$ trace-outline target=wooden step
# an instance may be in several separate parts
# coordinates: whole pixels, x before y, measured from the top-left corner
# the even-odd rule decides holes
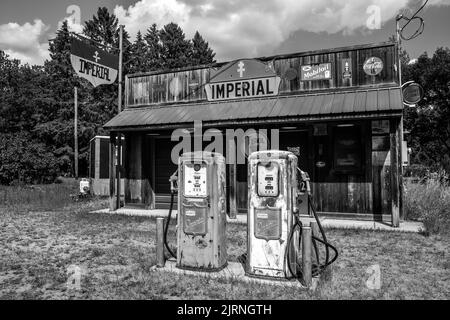
[[[171,194],[157,194],[155,197],[155,208],[158,209],[167,209],[167,211],[170,207]],[[173,208],[175,211],[177,208],[178,198],[176,194],[174,197],[174,201]]]
[[[170,208],[170,203],[162,202],[156,202],[155,207],[155,209],[165,209],[169,210]],[[174,203],[173,208],[173,210],[177,210],[177,203]]]
[[[170,203],[171,197],[171,195],[156,195],[155,198],[156,202],[165,202]],[[176,194],[174,197],[174,201],[177,202],[177,198],[178,198]]]

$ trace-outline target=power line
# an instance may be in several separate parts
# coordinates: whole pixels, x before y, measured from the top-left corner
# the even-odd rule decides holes
[[[401,15],[396,19],[399,20],[403,19],[407,20],[407,23],[400,29],[399,34],[400,38],[405,41],[408,41],[413,39],[417,37],[423,33],[425,24],[424,23],[424,19],[421,17],[417,16],[417,15],[425,6],[428,2],[430,0],[426,0],[414,14],[413,14],[411,18],[406,17],[402,15]],[[403,33],[405,29],[413,20],[419,20],[420,25],[416,30],[411,36],[407,37],[404,36]]]

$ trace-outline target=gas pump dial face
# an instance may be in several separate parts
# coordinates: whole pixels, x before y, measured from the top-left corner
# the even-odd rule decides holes
[[[185,165],[184,172],[184,195],[187,197],[207,197],[207,168],[205,163],[189,163]]]
[[[274,162],[269,162],[267,163],[259,163],[257,167],[258,181],[258,195],[264,197],[277,197],[279,194],[279,168],[278,163]]]

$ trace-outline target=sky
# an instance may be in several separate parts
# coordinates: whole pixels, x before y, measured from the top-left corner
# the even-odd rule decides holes
[[[170,22],[176,22],[181,26],[188,38],[192,38],[197,30],[207,40],[214,51],[218,61],[267,56],[278,54],[298,52],[352,45],[387,41],[391,35],[395,35],[395,17],[400,12],[409,18],[425,0],[245,0],[67,0],[1,0],[0,19],[0,50],[4,50],[11,57],[20,59],[23,63],[40,64],[49,58],[48,47],[48,40],[54,38],[56,31],[64,19],[68,20],[72,31],[81,33],[85,21],[91,19],[99,6],[104,6],[116,15],[134,40],[136,34],[140,29],[143,33],[155,22],[159,28]],[[403,42],[403,47],[413,60],[426,51],[430,56],[439,47],[450,47],[450,0],[429,0],[426,6],[418,15],[425,20],[425,30],[420,36],[412,40]],[[414,32],[418,24],[411,23],[405,31],[405,36]]]

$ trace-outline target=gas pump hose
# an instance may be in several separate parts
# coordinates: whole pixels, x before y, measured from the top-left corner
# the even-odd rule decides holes
[[[167,250],[172,257],[176,258],[176,256],[168,244],[167,239],[168,229],[170,224],[171,216],[172,215],[174,199],[175,191],[172,190],[171,192],[171,196],[170,205],[168,216],[164,230],[164,244]]]
[[[319,275],[330,265],[335,262],[338,257],[338,252],[336,248],[328,242],[323,228],[318,217],[317,213],[313,204],[311,195],[308,195],[308,201],[313,212],[316,221],[319,227],[320,232],[323,238],[321,239],[313,235],[312,237],[312,241],[314,248],[317,264],[312,265],[312,275],[315,277]],[[302,279],[303,277],[301,269],[301,264],[297,260],[296,262],[299,272],[292,271],[290,249],[292,245],[293,237],[294,233],[297,228],[299,229],[299,239],[298,248],[301,248],[302,230],[302,223],[296,215],[295,217],[295,221],[290,232],[288,236],[288,244],[286,252],[286,258],[289,271],[293,278]],[[316,241],[322,243],[325,247],[326,255],[324,264],[320,264],[320,256]],[[329,249],[332,249],[334,253],[333,259],[329,260]]]
[[[319,275],[323,270],[334,262],[335,262],[338,257],[338,252],[336,248],[328,242],[326,235],[317,213],[314,205],[312,196],[309,193],[308,197],[308,201],[322,236],[322,239],[319,238],[313,235],[312,238],[314,246],[316,252],[317,264],[313,270],[313,274]],[[325,252],[326,256],[324,265],[320,264],[319,255],[315,241],[317,241],[325,245]],[[334,255],[333,259],[329,260],[329,249],[331,249],[334,251]]]

